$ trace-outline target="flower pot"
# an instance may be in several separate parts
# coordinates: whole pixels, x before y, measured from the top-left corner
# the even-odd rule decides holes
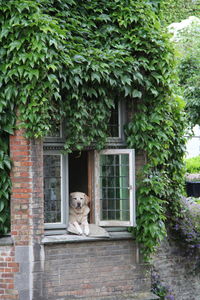
[[[200,197],[200,181],[196,181],[194,182],[190,181],[186,181],[186,188],[187,196],[192,197]]]

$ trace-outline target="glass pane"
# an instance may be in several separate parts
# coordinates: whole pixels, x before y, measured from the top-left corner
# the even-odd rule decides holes
[[[109,132],[109,136],[112,137],[119,137],[119,125],[120,127],[119,120],[119,112],[118,105],[120,104],[116,103],[114,108],[112,108],[111,112],[111,116],[109,122],[109,128],[108,126]]]
[[[45,223],[56,223],[61,222],[61,156],[59,155],[44,155],[44,215]]]
[[[100,192],[101,198],[101,220],[108,220],[129,221],[130,217],[129,210],[129,154],[111,154],[107,155],[100,155],[100,186],[101,194]]]

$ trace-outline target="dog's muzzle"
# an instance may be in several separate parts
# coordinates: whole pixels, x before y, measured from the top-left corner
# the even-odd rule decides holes
[[[78,202],[76,208],[81,208],[81,204],[82,203]]]

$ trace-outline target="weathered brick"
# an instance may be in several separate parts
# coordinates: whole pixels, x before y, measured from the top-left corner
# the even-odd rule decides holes
[[[102,294],[107,295],[113,295],[118,293],[122,293],[139,289],[144,289],[148,290],[150,287],[150,283],[148,275],[141,274],[140,268],[136,269],[131,267],[130,261],[136,264],[136,246],[133,241],[126,240],[124,241],[108,241],[92,243],[88,243],[45,246],[45,253],[46,261],[45,265],[44,284],[46,297],[44,300],[55,297],[56,299],[56,295],[65,296],[80,296],[86,299],[91,295],[94,299]],[[141,279],[146,277],[146,281]]]

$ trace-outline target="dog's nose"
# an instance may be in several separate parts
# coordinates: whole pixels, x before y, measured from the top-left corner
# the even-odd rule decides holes
[[[80,208],[81,206],[81,202],[77,202],[77,208]]]

